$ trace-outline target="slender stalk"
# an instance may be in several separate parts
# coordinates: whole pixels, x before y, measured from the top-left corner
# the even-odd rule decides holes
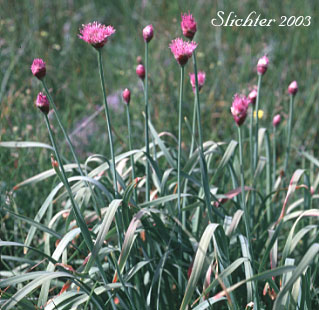
[[[254,178],[254,153],[253,136],[253,117],[255,109],[254,110],[255,106],[254,104],[251,104],[250,115],[250,124],[249,129],[250,147],[250,161],[251,177],[252,181]]]
[[[108,135],[110,144],[110,148],[112,160],[112,168],[113,182],[115,197],[119,196],[118,195],[117,186],[117,179],[115,161],[114,151],[113,144],[113,139],[112,134],[110,117],[108,108],[106,92],[105,88],[104,75],[102,60],[102,53],[101,49],[97,49],[98,55],[98,62],[100,77],[102,90],[104,99],[104,103],[105,111],[107,122]]]
[[[209,220],[213,223],[214,221],[212,210],[215,214],[216,215],[222,218],[224,218],[223,214],[220,213],[216,208],[212,208],[211,202],[210,191],[208,182],[208,178],[207,167],[204,155],[203,140],[202,136],[201,117],[200,110],[199,91],[197,71],[196,55],[194,50],[192,55],[194,68],[195,80],[195,85],[196,105],[197,115],[198,133],[199,137],[200,155],[200,162],[202,173],[201,172],[202,180],[202,185],[204,189],[206,207],[208,211]]]
[[[191,157],[193,153],[194,149],[195,140],[196,134],[196,126],[197,112],[197,108],[196,97],[195,95],[194,100],[193,114],[192,127],[192,137],[190,151],[189,157]]]
[[[79,171],[82,177],[85,176],[85,175],[81,167],[80,161],[79,160],[77,156],[71,141],[64,127],[60,118],[55,104],[53,100],[45,82],[43,78],[41,81],[47,95],[49,102],[53,109],[56,116],[56,118],[65,138],[68,144],[74,159],[78,166]],[[100,217],[101,215],[100,210],[97,206],[96,197],[93,190],[91,185],[87,182],[85,182],[85,183],[90,190],[92,195],[93,200],[95,209],[99,215]]]
[[[177,172],[178,194],[178,219],[180,222],[182,221],[181,216],[181,153],[182,131],[182,103],[183,99],[184,77],[184,66],[181,66],[180,88],[179,103],[179,110],[178,131],[178,163]],[[181,269],[179,266],[178,273],[178,279],[179,289],[183,288],[182,287],[182,274]],[[181,230],[180,226],[178,229],[178,242],[181,246],[182,241]]]
[[[273,126],[273,186],[275,185],[276,179],[276,126]]]
[[[78,206],[73,197],[73,194],[65,172],[63,164],[52,132],[50,125],[49,120],[46,114],[44,114],[45,118],[46,126],[47,126],[50,138],[59,166],[61,173],[61,180],[66,188],[67,192],[68,192],[72,207],[78,227],[80,228],[86,245],[90,252],[93,252],[94,245],[92,240],[90,236],[90,233],[84,219]],[[97,259],[95,261],[100,272],[105,285],[108,285],[106,275],[99,260]]]
[[[132,150],[132,146],[131,129],[130,114],[129,110],[129,106],[130,105],[126,104],[126,111],[127,117],[128,131],[129,149],[131,152]],[[135,182],[135,167],[133,155],[131,155],[130,158],[132,173],[132,182]],[[134,197],[136,204],[137,202],[137,190],[138,189],[134,188]]]
[[[285,155],[284,170],[286,176],[287,174],[288,162],[290,150],[291,142],[291,135],[292,127],[293,115],[294,99],[294,95],[291,94],[290,97],[289,116],[288,122],[287,139],[286,156]]]
[[[242,141],[242,137],[241,130],[240,126],[237,126],[238,129],[239,147],[240,171],[241,181],[241,190],[242,204],[242,208],[244,212],[244,221],[246,233],[246,235],[249,247],[251,259],[251,263],[253,272],[254,272],[254,257],[251,242],[251,236],[249,224],[249,216],[248,211],[246,206],[245,195],[245,184],[244,177],[243,160]],[[256,281],[254,281],[254,291],[256,303],[256,309],[259,309],[259,299],[258,292],[257,288],[258,286]]]
[[[266,181],[267,179],[266,188],[266,193],[268,196],[271,192],[272,187],[271,170],[271,163],[270,144],[270,140],[268,130],[265,132],[265,136],[266,156],[267,161],[266,166]],[[268,223],[270,223],[272,215],[271,204],[271,200],[269,199],[267,199],[266,203],[267,215],[267,219]]]
[[[255,131],[255,135],[254,154],[254,169],[256,169],[258,162],[258,137],[259,131],[258,133],[259,127],[259,120],[258,115],[260,98],[261,84],[262,75],[259,74],[258,77],[257,97],[256,102],[256,116]]]
[[[149,157],[150,154],[149,147],[149,130],[148,123],[149,115],[148,94],[148,44],[149,43],[145,42],[145,75],[144,88],[145,108],[145,139],[146,153]],[[150,201],[150,166],[148,160],[148,158],[146,158],[146,201]]]

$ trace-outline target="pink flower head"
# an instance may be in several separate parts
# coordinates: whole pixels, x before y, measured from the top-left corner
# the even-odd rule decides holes
[[[146,43],[150,42],[153,37],[153,27],[151,23],[150,25],[146,26],[143,30],[143,37]]]
[[[43,113],[47,115],[49,112],[49,102],[47,98],[44,94],[40,92],[37,97],[36,101],[36,105]]]
[[[184,66],[192,55],[193,51],[197,48],[197,43],[193,42],[188,42],[184,41],[180,38],[176,38],[178,39],[173,40],[169,46],[170,49],[178,63],[182,66]]]
[[[205,82],[206,76],[205,72],[201,71],[199,71],[197,75],[198,82],[198,86],[199,90],[200,91],[203,86]],[[194,93],[196,90],[196,84],[195,77],[195,73],[191,73],[189,74],[190,78],[190,82],[192,86]]]
[[[257,71],[259,75],[262,75],[266,73],[268,67],[269,61],[268,57],[266,55],[262,57],[258,60],[257,67]]]
[[[292,81],[294,82],[291,82],[288,88],[288,90],[289,94],[293,95],[297,95],[296,94],[298,91],[298,85],[296,81]]]
[[[254,105],[256,103],[257,93],[258,95],[257,90],[257,89],[255,86],[252,91],[248,94],[248,97],[249,103]]]
[[[143,81],[145,77],[145,69],[143,65],[141,64],[139,64],[136,68],[136,73]]]
[[[245,120],[247,113],[249,102],[249,101],[246,97],[241,95],[235,94],[231,108],[231,112],[235,121],[239,127],[240,126],[241,126]]]
[[[181,22],[181,26],[183,34],[183,35],[191,40],[192,40],[195,34],[197,29],[197,25],[193,17],[190,13],[186,14],[186,13],[181,15],[182,20]]]
[[[82,29],[80,29],[80,33],[79,38],[90,44],[94,47],[98,49],[99,48],[101,48],[107,43],[108,37],[115,33],[115,29],[111,26],[106,26],[103,24],[99,23],[95,21],[95,22],[83,25],[82,24]]]
[[[130,96],[131,94],[129,89],[127,88],[123,91],[122,96],[124,101],[128,106],[130,102]]]
[[[273,126],[276,127],[280,124],[281,120],[281,118],[280,114],[278,114],[274,116],[273,121]]]
[[[39,59],[34,59],[32,64],[31,67],[32,74],[37,77],[37,78],[41,80],[41,79],[45,77],[46,73],[46,64],[43,60],[38,58]]]

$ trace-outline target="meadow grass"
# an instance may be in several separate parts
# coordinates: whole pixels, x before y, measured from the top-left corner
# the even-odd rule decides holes
[[[0,4],[0,98],[1,106],[0,151],[1,247],[0,290],[1,302],[5,309],[30,309],[46,305],[45,309],[154,309],[186,309],[187,305],[193,305],[194,309],[242,309],[253,300],[256,309],[309,309],[318,307],[317,267],[318,257],[317,218],[318,166],[317,154],[318,72],[318,21],[315,15],[319,8],[317,1],[263,2],[257,7],[254,1],[235,2],[231,5],[206,1],[163,1],[158,6],[149,1],[5,1]],[[45,59],[47,66],[46,82],[87,177],[79,176],[76,164],[65,170],[72,189],[58,171],[17,186],[21,182],[52,168],[50,156],[53,151],[42,115],[34,106],[34,99],[43,86],[29,71],[32,60],[39,57]],[[194,97],[187,73],[194,72],[191,58],[186,67],[183,97],[183,122],[178,127],[179,85],[179,69],[167,46],[173,39],[181,36],[180,13],[189,11],[193,14],[197,22],[197,69],[206,71],[206,82],[200,94],[200,115],[203,139],[203,150],[196,134],[195,152],[189,156],[193,131],[191,127]],[[259,122],[259,159],[252,169],[250,160],[249,119],[241,128],[242,143],[239,149],[237,131],[229,110],[235,93],[248,93],[251,87],[257,84],[256,63],[266,53],[271,61],[263,79],[259,107],[264,113]],[[114,139],[114,153],[117,157],[120,194],[115,193],[112,170],[106,169],[111,161],[96,54],[94,50],[77,37],[79,26],[94,20],[113,25],[117,30],[103,49],[102,58]],[[259,11],[268,18],[278,18],[282,15],[311,15],[311,27],[221,28],[212,27],[210,21],[218,10],[235,11],[237,15],[246,16],[252,10]],[[149,158],[151,187],[150,202],[145,193],[144,92],[142,83],[135,73],[138,56],[144,56],[143,28],[151,22],[154,27],[154,37],[148,46],[148,86],[150,146]],[[298,80],[299,90],[295,98],[289,161],[285,177],[282,173],[286,156],[289,106],[288,84],[294,80]],[[73,164],[74,160],[54,115],[49,113],[49,122],[64,164]],[[131,91],[130,116],[131,123],[132,153],[127,133],[127,114],[120,95],[127,86]],[[274,174],[272,118],[280,112],[282,120],[276,131],[276,170]],[[181,181],[177,173],[177,137],[180,132],[182,137],[181,154]],[[44,149],[42,145],[7,145],[7,141],[32,141],[48,144]],[[131,161],[133,155],[136,179],[132,180]],[[182,210],[176,204],[181,194]],[[210,214],[210,199],[216,213]],[[154,157],[153,142],[157,145]]]

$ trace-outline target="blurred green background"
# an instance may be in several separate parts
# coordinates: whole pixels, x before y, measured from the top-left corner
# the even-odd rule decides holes
[[[95,21],[113,25],[117,30],[103,50],[103,57],[109,103],[112,107],[112,125],[115,133],[116,155],[127,149],[126,118],[119,94],[128,86],[132,92],[131,108],[134,130],[134,144],[136,148],[143,146],[143,97],[142,86],[135,72],[137,56],[144,56],[142,29],[151,22],[154,27],[154,38],[150,44],[150,101],[152,112],[152,121],[159,132],[164,130],[177,134],[177,108],[179,77],[179,68],[168,47],[171,40],[182,35],[180,27],[180,12],[191,12],[198,23],[198,31],[194,40],[199,44],[197,51],[199,70],[204,70],[208,77],[201,93],[202,115],[205,140],[226,141],[237,138],[235,126],[229,112],[233,95],[237,92],[247,93],[257,81],[255,68],[258,58],[267,53],[270,59],[270,67],[263,80],[261,108],[265,112],[261,122],[261,126],[270,126],[274,113],[281,113],[284,120],[280,130],[284,134],[288,108],[287,86],[293,79],[298,81],[300,91],[296,97],[293,136],[292,141],[296,158],[296,148],[318,151],[318,122],[319,24],[318,20],[319,4],[318,0],[272,1],[210,1],[206,0],[192,1],[148,1],[110,0],[106,1],[61,0],[53,1],[1,0],[0,8],[0,141],[38,141],[50,143],[41,113],[33,105],[38,92],[42,90],[40,83],[29,71],[34,58],[43,58],[47,64],[47,82],[64,123],[82,160],[94,153],[109,154],[104,113],[97,112],[102,104],[102,97],[97,66],[97,56],[95,50],[77,37],[79,27],[84,23]],[[25,179],[51,167],[49,151],[37,149],[0,149],[0,190],[4,201],[6,191]],[[311,16],[311,25],[307,27],[279,27],[278,23],[271,27],[213,27],[210,22],[219,10],[225,11],[225,15],[232,11],[244,19],[253,9],[267,19],[274,18],[280,21],[280,16]],[[51,184],[47,181],[39,185],[22,189],[15,194],[18,207],[27,210],[37,210],[41,202],[32,197],[45,197]],[[184,114],[190,118],[193,105],[193,94],[187,76],[185,92]],[[57,136],[59,145],[66,157],[72,159],[59,130]],[[184,125],[184,140],[187,146],[190,140],[188,132]],[[191,61],[186,68],[186,72],[192,72]],[[51,115],[53,127],[57,129],[55,118]],[[299,165],[298,160],[292,160],[290,165]]]

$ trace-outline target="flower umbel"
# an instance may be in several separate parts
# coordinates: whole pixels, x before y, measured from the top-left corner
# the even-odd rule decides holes
[[[46,73],[46,64],[43,60],[38,58],[39,59],[34,59],[32,64],[31,67],[32,74],[37,77],[37,78],[41,80],[41,79],[45,77]]]
[[[124,101],[128,106],[130,102],[130,96],[131,94],[129,89],[127,88],[123,91],[122,96]]]
[[[180,38],[176,38],[178,39],[173,40],[169,46],[170,49],[178,63],[182,66],[184,66],[192,55],[193,51],[197,48],[197,43],[193,42],[188,42],[184,41]]]
[[[111,26],[106,26],[103,24],[99,23],[95,21],[95,22],[83,25],[82,24],[82,29],[80,29],[80,31],[79,38],[96,48],[101,48],[107,43],[108,37],[115,33],[115,29]]]
[[[181,15],[182,21],[181,20],[181,25],[182,31],[184,36],[192,40],[195,34],[197,29],[197,25],[193,17],[190,13],[186,14],[186,13]]]
[[[153,37],[153,27],[151,23],[150,25],[146,26],[143,30],[143,37],[146,43],[150,42]]]
[[[294,82],[291,82],[288,88],[288,90],[289,94],[293,95],[297,95],[296,94],[298,91],[298,85],[296,81],[292,81]]]
[[[36,105],[43,113],[47,115],[49,112],[49,102],[46,96],[41,92],[40,92],[37,97],[36,101]]]
[[[199,90],[200,91],[203,86],[205,82],[206,76],[205,72],[201,71],[199,71],[197,75],[198,82],[198,86]],[[190,82],[192,86],[193,92],[197,91],[196,90],[196,84],[195,77],[195,73],[191,73],[189,74],[190,78]]]
[[[249,101],[246,97],[241,95],[235,94],[231,108],[231,112],[232,114],[234,119],[238,126],[241,126],[245,120],[246,119],[249,102]]]
[[[266,73],[268,67],[269,61],[268,57],[266,55],[262,57],[258,60],[257,67],[257,71],[259,75],[262,75]]]

